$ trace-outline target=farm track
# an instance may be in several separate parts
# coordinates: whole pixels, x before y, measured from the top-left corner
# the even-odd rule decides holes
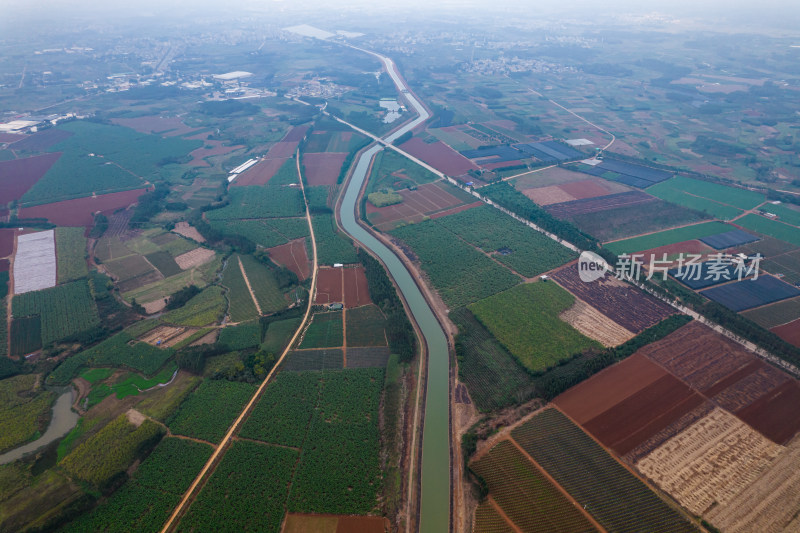
[[[161,533],[167,533],[173,531],[177,528],[180,518],[184,515],[214,471],[239,430],[247,419],[278,369],[308,322],[312,306],[312,298],[309,297],[306,311],[300,324],[281,355],[277,360],[268,374],[239,415],[235,420],[213,453],[182,498],[180,502],[161,529]],[[317,245],[313,228],[311,215],[301,173],[299,151],[296,160],[299,183],[306,210],[306,218],[309,228],[312,246],[313,258],[312,279],[309,294],[313,294],[316,288],[318,265]]]
[[[264,315],[263,314],[259,303],[256,297],[246,272],[241,260],[241,256],[237,257],[240,270],[252,300],[260,317]]]

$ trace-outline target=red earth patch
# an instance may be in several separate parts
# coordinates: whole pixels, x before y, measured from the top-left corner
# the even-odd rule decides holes
[[[5,204],[13,200],[19,200],[52,166],[61,156],[59,152],[37,156],[0,162],[0,204]]]
[[[468,159],[440,141],[432,143],[425,143],[421,138],[415,137],[400,146],[405,151],[427,163],[441,172],[451,176],[458,176],[466,173],[470,170],[475,170],[479,168]]]
[[[336,183],[343,163],[347,156],[347,153],[305,153],[303,157],[302,161],[307,181],[309,185],[332,185]]]
[[[287,268],[296,274],[301,281],[307,279],[310,275],[311,268],[306,249],[305,238],[300,238],[279,246],[268,249],[269,257],[277,263]]]
[[[5,257],[9,256],[13,253],[15,229],[0,229],[0,257]]]
[[[58,202],[20,209],[20,218],[45,218],[55,224],[62,226],[81,226],[88,227],[92,226],[94,221],[93,217],[94,213],[99,212],[109,213],[121,208],[124,208],[136,202],[141,195],[147,192],[146,188],[132,190],[106,194],[93,197],[86,197]]]
[[[601,183],[594,180],[582,180],[580,181],[570,182],[559,185],[560,189],[577,199],[583,199],[603,196],[611,194],[611,191]]]
[[[241,145],[227,146],[223,146],[223,141],[210,140],[206,140],[204,146],[201,147],[193,151],[189,154],[193,159],[188,164],[189,166],[200,167],[210,167],[209,163],[204,160],[205,158],[215,156],[224,155],[245,147]]]
[[[317,284],[314,302],[318,304],[343,303],[342,276],[341,268],[334,268],[320,268],[317,275]]]
[[[771,329],[770,331],[780,337],[787,342],[795,346],[800,347],[800,319],[798,319],[788,323]]]
[[[264,159],[251,167],[237,177],[232,184],[234,186],[266,185],[269,181],[277,172],[286,161],[286,159]]]
[[[14,143],[11,148],[16,151],[43,151],[60,142],[74,135],[70,132],[54,128],[50,128],[32,135],[25,136],[25,138]]]

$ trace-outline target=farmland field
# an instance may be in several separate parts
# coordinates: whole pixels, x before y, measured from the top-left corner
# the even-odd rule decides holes
[[[603,346],[610,347],[617,346],[632,338],[634,334],[611,320],[596,309],[577,298],[571,307],[560,314],[559,318],[587,337],[600,342]]]
[[[271,353],[277,356],[281,354],[289,341],[291,337],[300,325],[301,319],[297,318],[271,322],[267,328],[261,348],[268,353]]]
[[[714,503],[725,505],[756,478],[780,452],[781,448],[768,440],[729,413],[721,409],[714,409],[711,413],[694,423],[639,461],[636,466],[642,473],[671,495],[693,514],[702,516]]]
[[[272,272],[268,267],[256,260],[252,255],[239,256],[239,257],[244,268],[256,299],[258,301],[262,314],[269,314],[273,312],[278,311],[286,307],[287,302]]]
[[[340,370],[344,368],[344,354],[342,348],[316,348],[312,349],[299,349],[291,351],[281,366],[282,371],[293,372],[299,372],[314,371],[318,372],[328,370]]]
[[[18,200],[41,178],[60,157],[59,152],[25,158],[0,162],[0,199],[0,205],[7,205],[10,201]]]
[[[778,215],[781,221],[796,226],[800,226],[800,210],[794,209],[789,205],[781,204],[776,205],[772,204],[764,207],[765,210]]]
[[[184,306],[161,315],[160,320],[165,323],[188,326],[203,326],[219,320],[222,316],[226,308],[226,304],[222,288],[217,286],[212,286],[206,288],[199,294],[190,299]]]
[[[772,276],[762,275],[755,279],[748,279],[719,286],[704,290],[701,294],[737,312],[791,298],[800,296],[800,289],[786,283]]]
[[[271,384],[266,389],[263,395],[256,405],[240,433],[242,437],[284,446],[302,447],[308,427],[318,402],[322,383],[318,372],[280,372]]]
[[[17,240],[17,248],[14,257],[13,274],[14,294],[21,294],[56,286],[56,255],[54,235],[53,229],[39,232],[18,235]]]
[[[112,478],[125,470],[131,464],[138,453],[142,444],[157,437],[164,430],[153,421],[145,419],[138,427],[129,421],[126,415],[122,414],[82,443],[63,459],[60,465],[74,476],[97,486],[102,486]]]
[[[239,235],[249,239],[255,243],[264,247],[269,248],[284,244],[296,238],[307,237],[309,233],[307,221],[302,217],[292,218],[241,220],[234,219],[228,220],[214,220],[208,221],[212,227],[224,233]]]
[[[744,228],[782,240],[795,246],[800,246],[800,228],[795,227],[776,220],[772,220],[755,214],[748,214],[735,222]]]
[[[309,185],[313,186],[320,185],[331,185],[336,184],[342,165],[347,157],[347,153],[335,153],[328,152],[324,153],[304,153],[302,159],[302,164],[305,177]]]
[[[87,243],[86,239],[83,235],[83,228],[74,228],[60,227],[55,230],[57,265],[57,281],[59,284],[80,279],[88,274],[88,270],[86,262],[86,251]]]
[[[596,529],[574,503],[569,500],[508,440],[503,440],[482,457],[471,464],[471,469],[485,480],[488,486],[489,493],[512,521],[525,532],[567,532],[596,531]]]
[[[482,205],[472,197],[445,182],[435,182],[421,185],[412,189],[406,188],[395,191],[403,198],[401,203],[384,207],[376,207],[371,203],[366,204],[366,214],[369,221],[382,231],[389,231],[404,223],[415,223],[424,220],[426,216],[436,217],[443,214],[467,208],[467,206]]]
[[[335,347],[342,346],[343,342],[343,333],[342,312],[328,312],[326,313],[318,313],[313,316],[313,320],[304,333],[300,348],[314,348]]]
[[[527,400],[534,394],[534,385],[529,375],[522,366],[489,332],[474,316],[468,308],[463,307],[453,311],[450,316],[459,329],[459,335],[456,340],[456,352],[459,362],[459,380],[467,385],[472,399],[481,411],[490,411]]]
[[[304,205],[299,187],[290,187],[286,185],[271,184],[267,187],[252,186],[232,187],[228,192],[228,206],[206,212],[206,217],[210,220],[250,219],[284,217],[298,217],[304,214]]]
[[[679,512],[660,499],[653,491],[616,461],[601,447],[557,410],[547,409],[512,431],[512,437],[530,455],[573,497],[584,504],[589,512],[606,530],[621,531],[696,531],[695,526]]]
[[[149,263],[153,265],[165,278],[179,273],[182,271],[181,267],[177,264],[173,256],[166,251],[161,250],[161,251],[151,253],[146,255],[145,257]]]
[[[415,137],[401,145],[401,149],[407,152],[430,165],[445,174],[452,176],[459,176],[478,168],[474,163],[445,144],[441,142],[429,143],[424,142],[420,137]]]
[[[514,531],[508,523],[495,509],[487,500],[476,507],[474,522],[474,533],[513,533]]]
[[[555,272],[551,275],[559,284],[621,326],[633,333],[639,333],[645,329],[656,324],[671,315],[675,312],[672,307],[624,282],[618,280],[609,274],[594,282],[585,283],[580,280],[576,265],[570,265]]]
[[[575,258],[575,253],[551,239],[489,206],[482,206],[436,219],[435,223],[443,226],[471,244],[478,247],[487,253],[493,253],[495,259],[527,277],[532,277],[557,267]]]
[[[319,407],[312,418],[292,485],[288,506],[288,511],[343,514],[364,514],[374,511],[378,505],[377,496],[381,491],[382,481],[380,466],[379,406],[384,379],[384,369],[355,369],[324,372]]]
[[[218,343],[228,347],[231,350],[240,350],[252,347],[257,346],[261,343],[261,326],[256,320],[255,322],[240,324],[236,326],[222,328],[219,336]]]
[[[302,282],[310,276],[311,267],[307,251],[305,238],[300,238],[288,242],[285,244],[272,247],[268,250],[270,259],[295,273]]]
[[[509,288],[519,282],[519,278],[484,255],[471,246],[453,238],[452,233],[434,221],[429,221],[398,228],[392,231],[391,235],[404,241],[421,263],[422,267],[443,300],[452,309],[486,297]]]
[[[358,262],[355,252],[350,240],[344,234],[340,233],[336,226],[332,215],[317,215],[312,217],[312,224],[314,229],[317,245],[318,261],[320,265],[332,265],[336,263],[349,264]]]
[[[259,314],[244,278],[240,266],[238,255],[232,255],[229,259],[224,271],[221,283],[228,288],[227,297],[229,303],[228,314],[232,322],[242,322],[257,318]]]
[[[617,254],[638,252],[685,241],[725,232],[735,228],[724,223],[715,221],[697,224],[681,228],[662,231],[646,235],[613,242],[605,244],[604,247]]]
[[[559,314],[570,307],[574,302],[574,297],[556,284],[544,282],[519,285],[509,290],[479,301],[468,306],[480,322],[485,325],[500,342],[527,368],[535,372],[542,371],[554,366],[561,360],[590,348],[600,348],[600,344],[587,338],[558,318]]]
[[[751,209],[766,201],[765,196],[760,193],[680,176],[676,176],[665,182],[658,183],[647,189],[648,193],[667,201],[700,211],[704,211],[719,219],[728,220],[742,214],[743,210]]]
[[[99,325],[100,320],[86,281],[76,281],[71,283],[39,291],[31,292],[16,296],[12,302],[13,317],[28,317],[37,315],[41,317],[41,338],[44,345],[81,333]]]
[[[19,215],[26,218],[47,218],[50,222],[63,226],[75,226],[90,227],[94,221],[94,214],[98,211],[108,214],[118,209],[125,208],[136,202],[138,198],[148,191],[142,187],[128,190],[78,198],[20,208]]]
[[[386,319],[377,306],[371,304],[359,307],[347,311],[347,342],[348,346],[385,346],[387,342],[385,334],[385,327]]]
[[[214,443],[218,443],[222,438],[236,417],[255,391],[255,387],[247,383],[205,379],[200,385],[180,406],[167,424],[174,433],[194,437]]]
[[[177,531],[213,530],[218,531],[278,531],[282,522],[287,493],[298,454],[296,450],[245,441],[235,441],[180,522]],[[253,487],[258,487],[258,504],[254,506]]]
[[[10,449],[31,439],[40,430],[40,421],[47,418],[54,396],[52,392],[33,389],[38,377],[34,373],[6,378],[0,381],[0,451]]]

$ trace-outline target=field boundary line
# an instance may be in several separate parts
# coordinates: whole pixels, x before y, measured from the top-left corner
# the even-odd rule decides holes
[[[302,194],[306,209],[306,218],[309,228],[312,243],[313,259],[312,281],[306,310],[302,321],[284,350],[254,394],[230,427],[228,431],[200,472],[184,494],[180,502],[161,529],[161,533],[167,533],[173,531],[198,494],[213,471],[224,455],[234,436],[255,406],[278,369],[308,321],[312,307],[312,296],[316,288],[318,265],[318,259],[317,246],[309,207],[301,175],[299,149],[297,150],[296,165]]]
[[[524,533],[522,529],[518,526],[509,518],[505,512],[490,494],[487,498],[487,502],[493,507],[498,514],[507,524],[515,533]]]
[[[589,520],[592,525],[596,527],[599,532],[606,533],[606,529],[601,526],[592,515],[587,512],[566,490],[532,457],[528,453],[513,437],[509,432],[506,440],[516,448],[550,483],[554,485],[557,489],[564,496]],[[503,441],[499,441],[498,444]]]
[[[241,260],[241,256],[237,256],[239,267],[247,287],[252,300],[260,317],[263,315],[261,308],[252,288],[248,277],[245,269]]]

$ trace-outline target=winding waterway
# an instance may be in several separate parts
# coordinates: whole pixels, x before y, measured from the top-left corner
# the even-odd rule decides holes
[[[1,455],[0,456],[0,465],[10,463],[55,441],[66,435],[77,423],[79,415],[71,409],[73,395],[71,387],[68,391],[62,393],[57,399],[53,407],[51,419],[49,424],[45,432],[39,439],[11,450]]]
[[[356,220],[356,206],[360,190],[367,176],[371,160],[383,148],[376,144],[359,157],[340,206],[340,219],[344,230],[381,259],[402,292],[413,316],[420,328],[428,349],[428,372],[422,443],[421,487],[421,505],[420,531],[440,533],[449,531],[450,497],[449,358],[446,336],[434,314],[408,270],[394,252],[359,225]],[[430,114],[411,93],[403,93],[420,116],[384,139],[388,142],[392,141],[426,120]],[[364,50],[380,59],[397,86],[402,90],[407,88],[395,69],[394,64],[389,58]]]

